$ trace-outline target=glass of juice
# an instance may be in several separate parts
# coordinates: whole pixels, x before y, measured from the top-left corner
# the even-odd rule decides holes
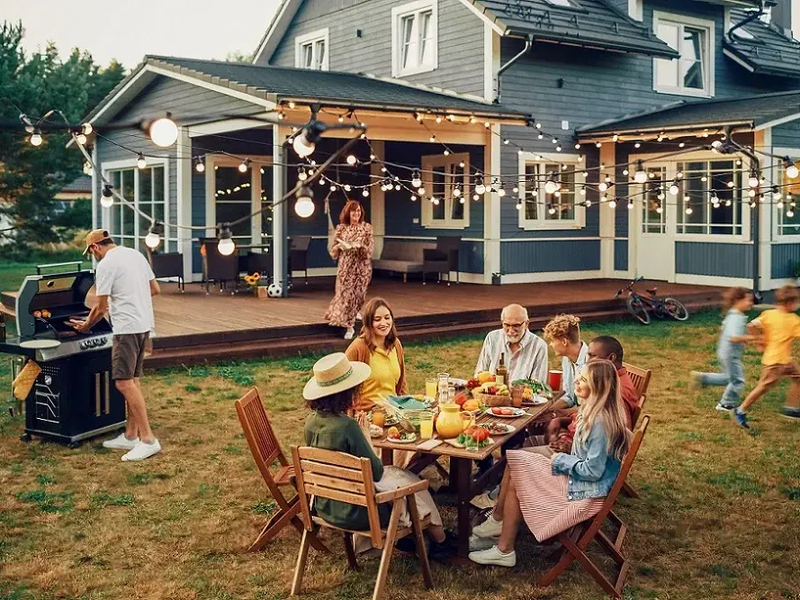
[[[373,416],[372,423],[377,426],[384,427],[386,414],[384,409],[377,406],[373,408],[372,415]]]
[[[420,414],[420,437],[423,439],[430,439],[433,434],[433,428],[434,422],[433,413],[427,411]]]
[[[435,399],[437,398],[438,382],[435,377],[431,377],[426,380],[425,389],[425,396]]]

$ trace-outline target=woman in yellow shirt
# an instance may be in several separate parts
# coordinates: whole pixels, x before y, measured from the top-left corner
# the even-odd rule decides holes
[[[405,395],[407,391],[406,386],[403,348],[398,338],[392,311],[387,302],[380,298],[373,298],[362,308],[363,326],[359,337],[352,342],[346,352],[349,360],[370,364],[371,375],[360,387],[353,407],[354,411],[368,411],[378,402],[390,395]]]

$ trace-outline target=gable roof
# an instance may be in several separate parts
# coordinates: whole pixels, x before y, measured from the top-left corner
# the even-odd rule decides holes
[[[726,35],[723,44],[724,53],[751,72],[792,77],[800,77],[800,43],[786,36],[774,25],[755,19],[733,33],[733,37]],[[751,12],[740,9],[731,9],[731,27],[743,21]],[[738,33],[743,29],[747,32],[743,35]]]
[[[62,187],[59,193],[87,193],[91,196],[92,188],[92,177],[85,175],[80,175],[78,178]]]
[[[492,22],[500,26],[503,35],[531,36],[534,40],[608,50],[635,53],[667,58],[678,58],[679,54],[652,33],[649,27],[635,20],[605,0],[570,0],[572,7],[561,6],[549,0],[460,0],[464,3],[470,4]]]
[[[159,56],[146,56],[144,61],[109,94],[85,119],[94,124],[107,123],[138,95],[151,82],[158,76],[172,77],[231,96],[246,100],[269,109],[283,102],[320,103],[326,106],[339,108],[391,110],[401,112],[445,112],[511,122],[524,122],[530,118],[528,114],[454,92],[362,74],[310,70],[186,58]]]
[[[580,139],[590,139],[604,136],[647,133],[659,133],[679,130],[743,126],[758,130],[777,124],[800,118],[800,90],[725,100],[705,100],[677,102],[649,111],[578,128],[577,133]]]

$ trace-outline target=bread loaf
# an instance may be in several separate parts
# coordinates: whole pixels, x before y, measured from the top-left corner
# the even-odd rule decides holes
[[[25,400],[30,392],[37,378],[41,372],[41,368],[34,360],[29,360],[12,383],[14,397],[21,401]]]

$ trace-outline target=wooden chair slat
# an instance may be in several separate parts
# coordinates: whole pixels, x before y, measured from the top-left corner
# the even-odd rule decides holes
[[[377,503],[380,504],[395,500],[395,499],[415,494],[415,493],[429,488],[429,480],[423,480],[416,483],[389,491],[378,493],[376,496]]]
[[[304,479],[307,484],[353,493],[360,495],[365,495],[365,484],[354,481],[350,481],[318,474],[311,472],[304,474]]]
[[[307,460],[301,460],[301,465],[304,471],[308,473],[316,473],[353,481],[362,481],[363,475],[361,469],[356,470]]]
[[[342,452],[338,452],[305,446],[298,448],[301,460],[311,460],[352,469],[361,470],[362,466],[359,458]]]
[[[326,487],[322,487],[309,483],[307,479],[309,475],[305,475],[305,489],[307,494],[320,498],[328,499],[366,507],[368,504],[365,496],[333,489]]]

